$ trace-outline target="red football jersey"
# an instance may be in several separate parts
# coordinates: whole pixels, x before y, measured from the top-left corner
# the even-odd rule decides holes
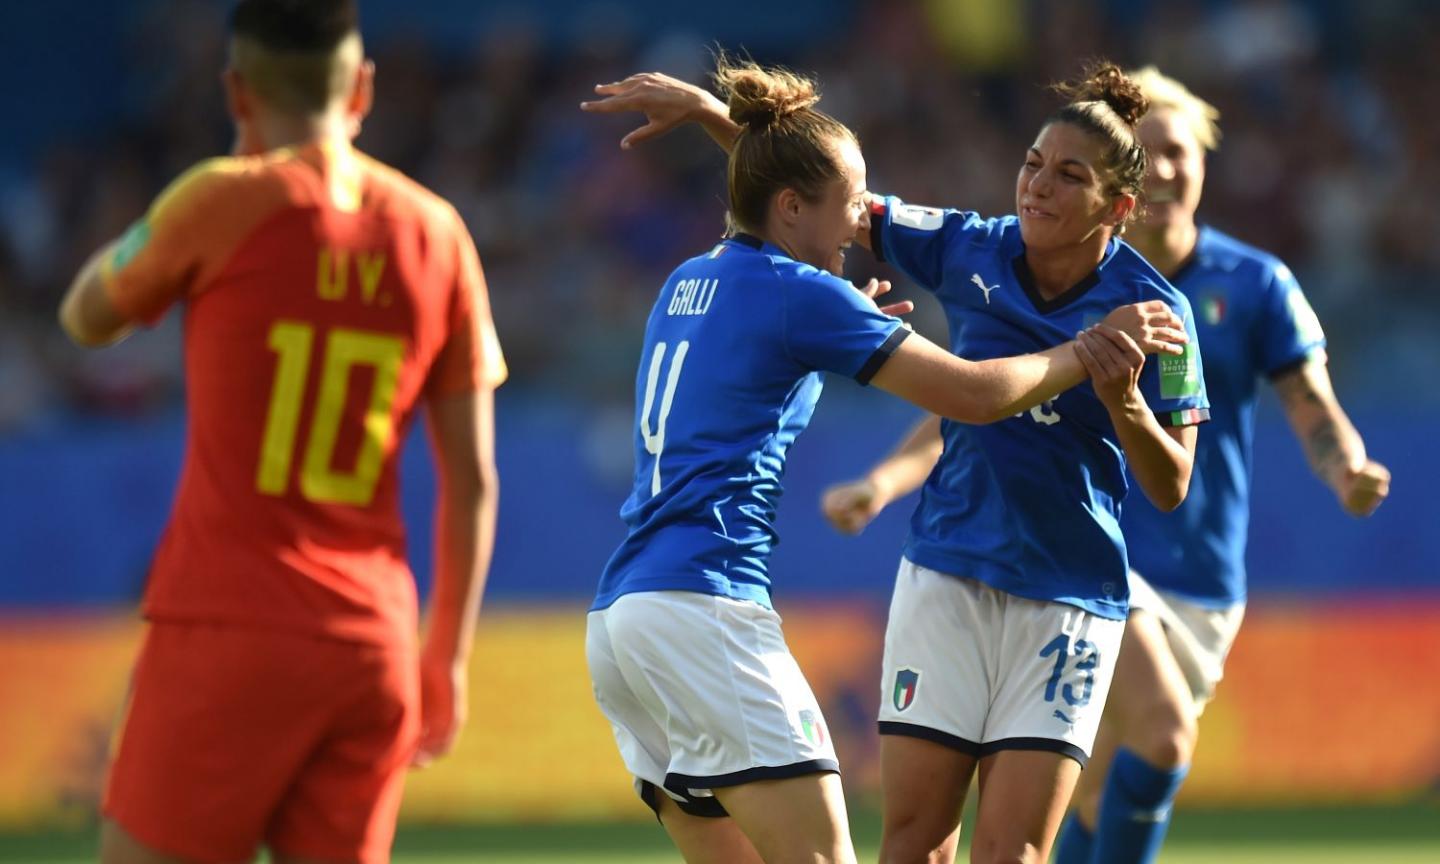
[[[152,566],[143,609],[153,619],[209,621],[383,643],[414,638],[416,601],[398,504],[397,455],[419,400],[499,384],[506,375],[476,249],[457,212],[435,194],[341,142],[205,161],[175,181],[122,239],[101,269],[110,298],[126,317],[154,323],[176,300],[183,300],[188,429],[185,462],[171,518]]]

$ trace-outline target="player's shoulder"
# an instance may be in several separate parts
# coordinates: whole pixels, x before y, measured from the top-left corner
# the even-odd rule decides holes
[[[1105,266],[1103,273],[1105,282],[1109,283],[1113,299],[1128,302],[1142,302],[1158,299],[1167,303],[1181,317],[1188,320],[1192,317],[1192,303],[1187,295],[1156,269],[1138,251],[1122,240],[1117,240],[1115,251]]]
[[[1244,242],[1210,226],[1201,226],[1196,249],[1197,263],[1206,270],[1226,275],[1238,281],[1254,280],[1258,282],[1291,282],[1295,280],[1288,266],[1276,255]]]
[[[778,284],[783,290],[808,294],[816,292],[823,293],[854,290],[854,286],[848,281],[822,268],[781,255],[773,254],[766,256],[770,271]]]
[[[949,229],[953,241],[979,245],[998,244],[1012,232],[1018,231],[1018,219],[1012,215],[999,217],[985,217],[974,211],[955,209],[945,209],[908,203],[896,196],[887,196],[881,200],[891,224],[920,231],[937,231],[944,227]]]
[[[270,161],[263,157],[220,156],[205,159],[191,166],[172,181],[155,201],[153,212],[157,215],[181,209],[182,205],[204,208],[224,207],[227,203],[226,199],[243,195],[270,180]]]
[[[1189,306],[1184,296],[1175,286],[1132,246],[1122,240],[1117,240],[1115,250],[1104,270],[1105,279],[1122,290],[1135,293],[1139,300],[1160,298],[1179,305]]]
[[[463,221],[453,204],[442,196],[400,170],[357,150],[356,155],[365,177],[366,191],[366,207],[373,211],[379,211],[393,218],[418,220],[437,230],[447,231],[463,228]]]

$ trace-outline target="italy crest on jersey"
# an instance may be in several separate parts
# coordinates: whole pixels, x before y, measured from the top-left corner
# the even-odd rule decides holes
[[[1210,326],[1217,326],[1224,320],[1226,313],[1226,299],[1224,294],[1217,291],[1206,294],[1199,299],[1198,307],[1202,317]]]
[[[920,671],[906,667],[902,667],[897,671],[893,693],[893,704],[897,711],[904,711],[913,704],[918,687]]]
[[[824,746],[826,739],[826,731],[823,721],[816,712],[807,709],[799,711],[799,719],[802,732],[807,740],[815,746]]]

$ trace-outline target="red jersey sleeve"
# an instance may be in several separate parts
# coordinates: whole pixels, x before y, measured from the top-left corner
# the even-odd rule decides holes
[[[251,168],[247,160],[225,157],[203,161],[180,176],[161,193],[144,216],[130,227],[101,265],[101,276],[108,294],[118,311],[128,319],[154,325],[175,302],[195,293],[218,270],[241,235],[273,204],[274,195],[255,196],[255,185],[238,182]]]
[[[456,283],[451,305],[449,335],[431,370],[427,390],[432,397],[458,394],[482,388],[497,388],[509,375],[491,315],[486,282],[474,242],[459,215],[452,210],[453,220],[450,230],[456,249]]]

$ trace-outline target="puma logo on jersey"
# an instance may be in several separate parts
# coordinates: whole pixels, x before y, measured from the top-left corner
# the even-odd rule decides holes
[[[972,282],[981,289],[984,294],[986,305],[990,305],[990,293],[994,290],[999,287],[999,284],[987,286],[981,276],[977,273],[972,274]]]

